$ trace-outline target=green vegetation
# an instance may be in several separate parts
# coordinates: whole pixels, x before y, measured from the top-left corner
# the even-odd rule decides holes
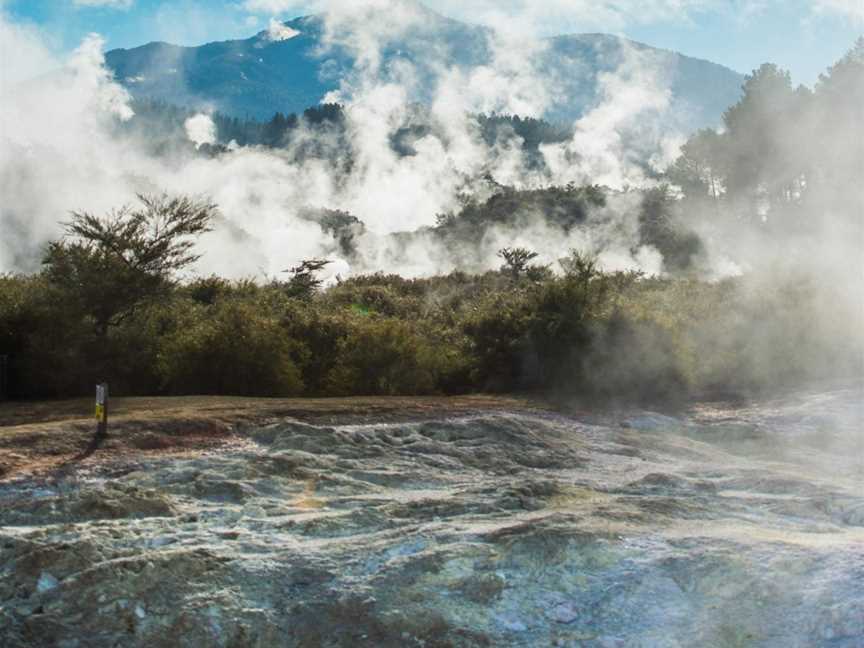
[[[600,274],[591,259],[576,254],[562,261],[562,274],[537,278],[505,268],[476,277],[459,273],[417,281],[386,275],[357,276],[326,289],[297,290],[295,277],[262,285],[211,278],[184,283],[168,282],[103,331],[98,310],[87,312],[78,301],[60,298],[50,261],[42,275],[0,277],[0,352],[12,355],[12,390],[15,397],[61,397],[88,393],[95,382],[109,379],[116,394],[359,395],[462,393],[473,391],[543,390],[567,398],[669,401],[704,392],[748,392],[857,369],[847,339],[820,318],[816,300],[826,300],[824,287],[792,277],[782,289],[756,286],[742,279],[712,284],[692,280],[647,278],[635,273]]]
[[[73,212],[71,221],[66,225],[68,239],[50,243],[43,260],[46,278],[51,286],[56,289],[57,298],[68,301],[70,308],[80,308],[82,315],[89,316],[98,335],[104,338],[110,326],[117,325],[132,314],[141,303],[156,296],[169,287],[172,275],[198,260],[199,256],[191,252],[195,237],[209,230],[215,206],[185,198],[151,197],[141,195],[139,199],[142,205],[138,210],[126,207],[100,218],[88,213]]]

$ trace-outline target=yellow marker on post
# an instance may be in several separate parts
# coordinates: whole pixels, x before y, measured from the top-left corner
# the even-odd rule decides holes
[[[97,437],[107,437],[108,409],[108,385],[104,383],[96,386],[96,396],[95,417],[97,421]]]

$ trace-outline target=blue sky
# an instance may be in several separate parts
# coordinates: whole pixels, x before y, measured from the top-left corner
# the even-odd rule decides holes
[[[522,25],[543,34],[588,31],[605,31],[622,34],[646,43],[721,63],[744,73],[769,60],[791,71],[795,82],[813,84],[819,73],[841,56],[864,31],[864,0],[472,0],[429,0],[424,3],[443,14],[478,23],[509,21],[510,27]],[[273,14],[285,19],[313,12],[328,0],[0,0],[0,5],[13,20],[35,23],[56,50],[71,50],[87,33],[98,32],[106,39],[108,48],[131,47],[157,39],[187,45],[232,38],[245,38],[264,28]]]

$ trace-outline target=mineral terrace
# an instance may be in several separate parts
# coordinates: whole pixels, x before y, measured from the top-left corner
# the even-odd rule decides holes
[[[839,388],[743,406],[699,405],[675,417],[642,411],[561,414],[539,407],[510,407],[506,402],[432,410],[363,420],[285,415],[226,426],[224,443],[188,445],[176,452],[155,452],[167,443],[161,420],[126,427],[138,440],[138,451],[112,453],[111,444],[86,458],[41,469],[12,469],[17,451],[0,427],[7,467],[0,483],[0,646],[77,648],[111,646],[172,647],[438,647],[501,646],[858,648],[864,646],[864,402],[860,388]]]

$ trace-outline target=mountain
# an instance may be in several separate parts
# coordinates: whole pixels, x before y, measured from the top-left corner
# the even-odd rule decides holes
[[[495,48],[491,30],[446,18],[410,0],[394,0],[395,9],[372,12],[334,25],[322,16],[308,16],[272,25],[250,39],[210,43],[199,47],[182,47],[158,41],[132,49],[116,49],[106,54],[107,65],[135,97],[160,100],[189,107],[204,107],[239,117],[270,118],[275,112],[298,112],[317,103],[357,69],[356,44],[364,41],[364,29],[372,29],[381,46],[382,71],[392,70],[399,60],[413,63],[420,90],[410,99],[423,103],[434,86],[430,81],[444,67],[467,71],[492,62]],[[549,76],[562,100],[545,114],[533,116],[570,122],[598,103],[598,75],[615,70],[629,52],[643,53],[669,82],[675,111],[689,129],[718,123],[724,110],[739,99],[743,76],[723,66],[605,34],[576,34],[525,43],[526,51],[535,51],[534,68]],[[413,13],[407,27],[403,19],[406,9]]]

